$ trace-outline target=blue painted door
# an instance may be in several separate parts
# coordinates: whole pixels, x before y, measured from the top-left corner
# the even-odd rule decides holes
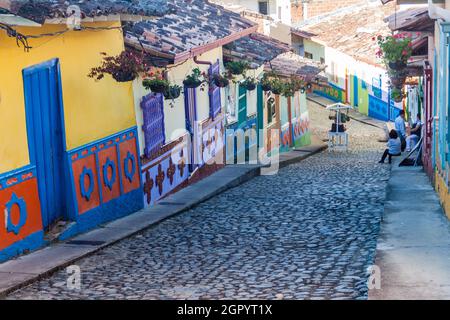
[[[48,228],[53,223],[66,215],[64,196],[64,173],[63,169],[64,153],[62,107],[59,64],[58,60],[52,60],[23,70],[24,92],[26,111],[28,140],[30,159],[31,163],[36,165],[40,201],[44,228]]]
[[[358,77],[355,75],[353,79],[353,83],[354,97],[354,107],[357,107],[359,104],[359,99],[358,95],[359,85]]]

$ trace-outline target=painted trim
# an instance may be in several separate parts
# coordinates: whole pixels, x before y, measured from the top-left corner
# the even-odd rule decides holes
[[[4,262],[25,252],[26,251],[34,251],[40,248],[45,244],[44,237],[44,231],[38,231],[11,245],[1,250],[0,251],[0,263]]]

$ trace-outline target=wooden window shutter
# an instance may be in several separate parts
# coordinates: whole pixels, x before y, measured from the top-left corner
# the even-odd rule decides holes
[[[145,97],[141,103],[141,107],[143,111],[143,127],[145,142],[145,146],[144,151],[146,156],[149,157],[155,154],[164,145],[165,141],[164,111],[163,113],[164,102],[162,94],[150,94]]]
[[[211,82],[209,88],[209,92],[210,112],[210,116],[213,120],[221,111],[221,88],[216,86],[211,80]],[[209,75],[211,79],[214,74],[220,74],[220,68],[219,59],[215,64],[211,65],[209,69]]]

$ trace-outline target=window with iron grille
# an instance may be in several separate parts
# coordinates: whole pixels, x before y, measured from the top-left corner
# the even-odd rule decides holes
[[[141,103],[141,107],[143,111],[143,126],[142,128],[144,133],[145,145],[144,152],[146,157],[151,157],[158,152],[160,148],[164,145],[165,141],[164,113],[163,110],[164,102],[162,94],[156,94],[156,95],[152,93],[144,97]]]
[[[221,88],[216,86],[211,81],[209,88],[210,113],[210,117],[213,119],[221,112]],[[214,74],[220,74],[220,65],[218,60],[216,63],[212,65],[209,69],[209,74],[211,78]]]

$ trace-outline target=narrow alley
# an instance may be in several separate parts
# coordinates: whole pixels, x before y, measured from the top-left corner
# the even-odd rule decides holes
[[[344,153],[326,151],[283,169],[275,176],[261,176],[203,203],[140,234],[122,241],[78,262],[81,269],[81,290],[69,290],[66,285],[67,274],[64,270],[11,294],[8,299],[252,299],[367,299],[367,268],[373,264],[384,205],[386,182],[389,176],[389,166],[376,164],[385,144],[377,141],[385,133],[378,128],[352,120],[348,125],[350,137],[350,152]],[[314,135],[324,138],[329,126],[328,111],[309,101],[309,109]]]

